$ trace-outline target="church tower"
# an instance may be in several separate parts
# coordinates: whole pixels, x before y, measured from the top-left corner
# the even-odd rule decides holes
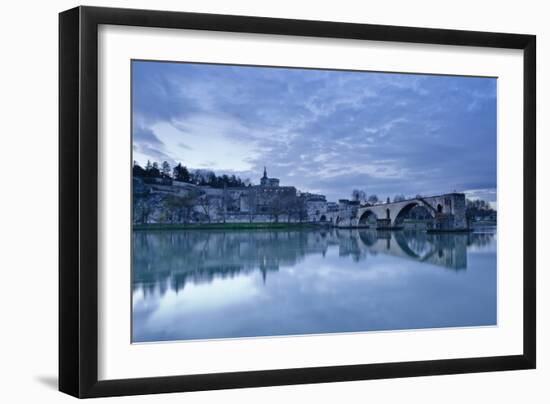
[[[261,186],[268,187],[278,187],[279,185],[279,179],[275,178],[269,178],[267,175],[267,171],[265,165],[264,168],[263,176],[260,181],[261,185]]]
[[[269,185],[268,182],[269,182],[268,180],[266,167],[264,165],[264,171],[260,181],[262,187],[263,185],[264,187]]]

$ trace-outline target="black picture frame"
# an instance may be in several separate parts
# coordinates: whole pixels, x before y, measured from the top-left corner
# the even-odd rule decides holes
[[[494,371],[536,368],[536,206],[536,37],[532,35],[463,31],[287,19],[109,8],[77,7],[59,14],[59,355],[59,390],[80,398],[283,385]],[[523,51],[524,68],[523,113],[524,162],[523,169],[524,190],[523,277],[523,355],[472,358],[255,371],[98,381],[98,139],[98,28],[100,24],[235,32],[365,40],[519,49]]]

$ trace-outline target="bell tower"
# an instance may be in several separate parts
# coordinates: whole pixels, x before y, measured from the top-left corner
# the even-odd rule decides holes
[[[275,178],[269,178],[267,175],[267,171],[265,165],[264,168],[263,176],[260,181],[261,185],[261,186],[268,187],[278,187],[279,185],[279,179]]]

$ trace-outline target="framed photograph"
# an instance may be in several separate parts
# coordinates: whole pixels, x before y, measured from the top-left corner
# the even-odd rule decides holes
[[[78,398],[525,369],[536,368],[535,211],[535,36],[527,35],[159,11],[79,7],[59,14],[60,146],[59,389]]]

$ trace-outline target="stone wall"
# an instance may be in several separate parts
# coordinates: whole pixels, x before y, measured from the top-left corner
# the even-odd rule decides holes
[[[298,195],[295,187],[263,186],[234,187],[230,188],[214,188],[207,186],[200,186],[175,181],[172,185],[153,181],[145,183],[141,178],[133,178],[133,224],[140,224],[227,223],[248,223],[287,222],[292,223],[312,221],[320,221],[323,214],[326,210],[326,201],[316,201],[311,203],[305,198]]]
[[[302,223],[314,223],[343,228],[355,227],[388,229],[403,228],[403,222],[413,210],[422,208],[433,219],[425,221],[427,230],[465,230],[467,226],[465,212],[466,205],[465,194],[454,193],[430,197],[421,197],[408,200],[372,205],[361,205],[359,201],[340,200],[338,205],[328,203],[323,195],[303,193],[298,194],[295,187],[264,186],[255,186],[224,188],[215,188],[179,182],[168,184],[161,182],[146,183],[139,178],[134,178],[133,185],[134,201],[133,220],[134,224],[159,223]]]

